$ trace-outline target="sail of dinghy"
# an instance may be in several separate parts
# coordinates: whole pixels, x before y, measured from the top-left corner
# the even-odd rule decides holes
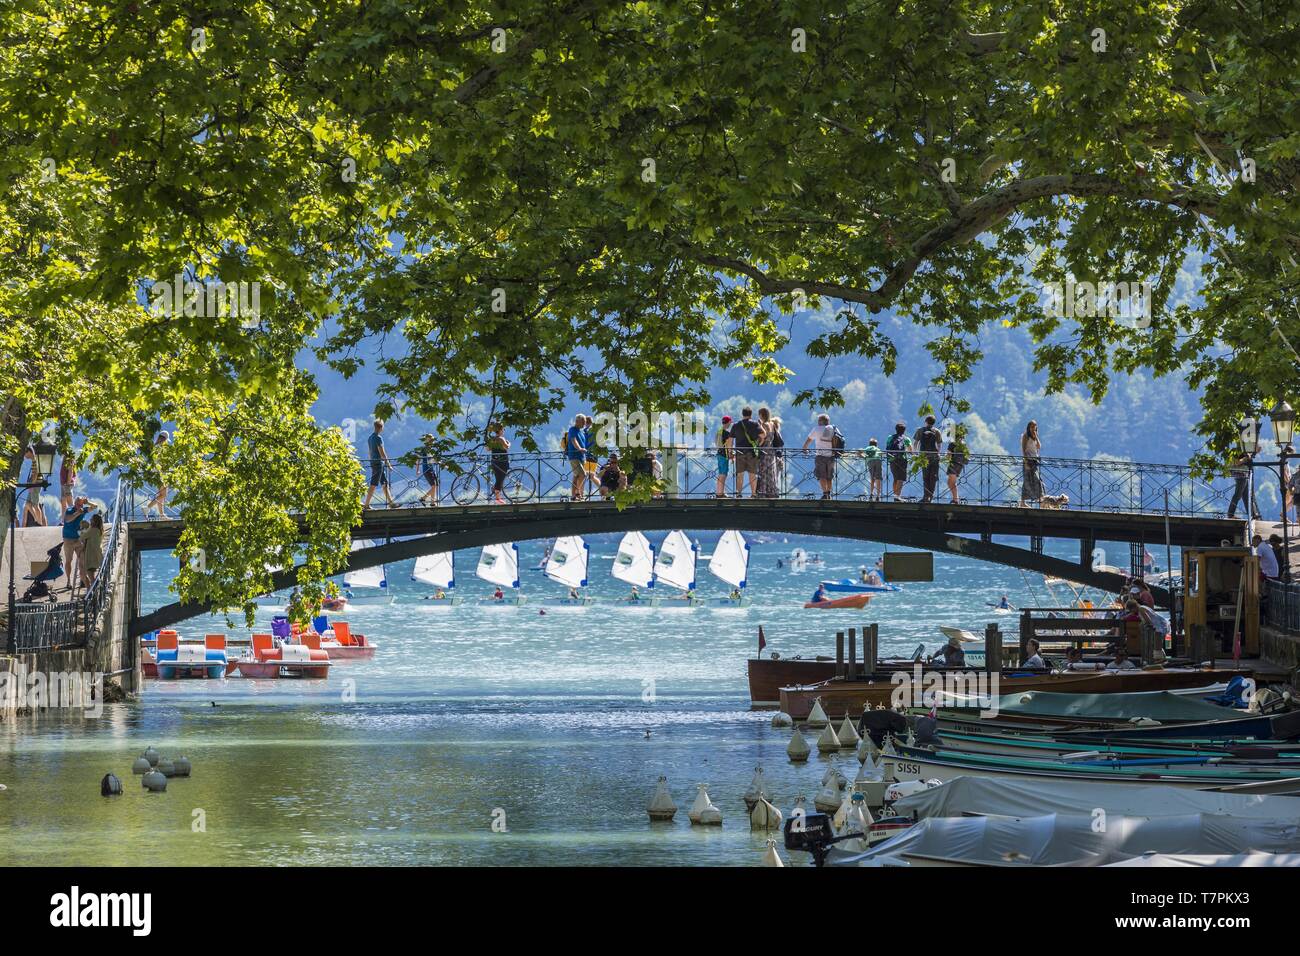
[[[518,577],[518,548],[515,543],[487,545],[482,550],[476,572],[477,577],[500,587],[519,588],[520,584]]]
[[[653,546],[643,533],[636,531],[625,533],[620,543],[611,568],[612,577],[640,588],[653,588],[655,584],[654,568],[655,564],[655,551]]]
[[[697,548],[683,532],[679,530],[669,533],[661,546],[655,561],[654,570],[656,580],[677,589],[687,592],[693,591],[696,583]]]
[[[570,588],[579,588],[586,587],[588,583],[589,547],[581,536],[558,537],[552,547],[546,562],[545,573],[549,579]]]
[[[750,547],[739,531],[729,530],[722,535],[709,562],[708,569],[714,576],[735,588],[743,590],[747,585],[747,570],[749,561]]]

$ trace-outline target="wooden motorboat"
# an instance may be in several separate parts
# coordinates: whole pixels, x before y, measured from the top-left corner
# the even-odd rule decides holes
[[[1243,675],[1249,676],[1248,672],[1190,668],[1144,670],[1035,673],[1020,671],[1005,671],[998,675],[997,693],[1002,695],[1028,691],[1040,691],[1085,694],[1150,691],[1205,686]],[[832,679],[809,685],[782,687],[780,691],[780,709],[797,721],[807,717],[815,700],[820,698],[828,717],[841,717],[848,712],[856,716],[865,708],[892,707],[898,686],[894,678],[901,671],[911,677],[912,670],[883,671],[878,664],[875,672],[866,679],[848,680]],[[948,675],[965,675],[972,680],[988,672],[924,667],[922,672],[927,675],[933,670]],[[1037,724],[1056,723],[1040,717],[1025,717],[1025,721]],[[1095,718],[1087,723],[1096,724]]]
[[[836,675],[836,663],[833,658],[819,657],[807,659],[774,659],[750,658],[747,662],[747,668],[751,708],[775,708],[780,706],[780,689],[784,686],[790,686],[817,683],[829,680]]]

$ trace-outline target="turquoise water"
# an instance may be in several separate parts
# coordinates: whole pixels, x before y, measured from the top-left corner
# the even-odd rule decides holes
[[[817,756],[797,767],[784,756],[789,732],[770,727],[771,712],[750,712],[744,667],[762,623],[769,647],[785,656],[834,654],[834,630],[879,621],[883,651],[900,653],[941,643],[940,623],[981,632],[989,620],[1013,630],[1015,615],[998,614],[984,604],[1007,592],[1014,604],[1048,603],[1041,576],[946,555],[935,555],[935,582],[909,584],[860,611],[803,610],[819,579],[855,576],[881,549],[848,540],[776,540],[752,545],[749,608],[692,610],[594,605],[585,608],[429,607],[417,599],[429,589],[409,581],[410,563],[388,567],[395,604],[354,610],[345,619],[380,646],[373,662],[338,662],[327,681],[149,681],[140,700],[107,707],[102,718],[39,716],[0,729],[0,864],[529,864],[754,865],[767,837],[750,831],[741,797],[761,764],[777,806],[787,813],[799,794],[811,804],[828,761]],[[172,780],[166,794],[146,795],[130,772],[132,759],[149,744],[193,760],[193,777]],[[609,599],[628,592],[608,575],[616,539],[592,539],[591,595]],[[145,608],[167,603],[172,558],[156,554],[145,567]],[[650,823],[644,809],[659,774],[666,775],[679,810],[675,823]],[[685,818],[700,782],[725,814],[722,829],[691,827]],[[477,552],[458,554],[458,581],[468,600],[487,596],[493,588],[472,576]],[[775,567],[796,545],[823,555],[827,568],[797,574]],[[564,588],[523,570],[524,589],[534,599],[563,597]],[[221,629],[239,639],[248,634],[215,618],[181,624],[183,638]],[[126,794],[113,800],[99,797],[99,779],[109,769],[124,779]],[[706,596],[725,596],[726,585],[707,576],[701,561],[700,589]],[[546,542],[525,542],[520,564],[537,564]],[[848,753],[836,761],[851,778],[857,765]],[[700,534],[702,552],[710,552],[716,535]]]

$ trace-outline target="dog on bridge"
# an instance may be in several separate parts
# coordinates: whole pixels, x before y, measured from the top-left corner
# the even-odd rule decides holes
[[[1044,495],[1040,497],[1039,502],[1041,508],[1060,510],[1068,508],[1069,504],[1069,496],[1064,493],[1057,495]]]

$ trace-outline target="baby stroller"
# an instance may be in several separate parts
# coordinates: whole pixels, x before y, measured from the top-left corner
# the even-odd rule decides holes
[[[24,578],[34,582],[29,586],[20,599],[21,603],[30,603],[47,599],[54,603],[57,599],[52,592],[49,583],[63,576],[64,570],[62,560],[62,542],[47,551],[48,562],[45,568],[34,577],[29,575]]]

